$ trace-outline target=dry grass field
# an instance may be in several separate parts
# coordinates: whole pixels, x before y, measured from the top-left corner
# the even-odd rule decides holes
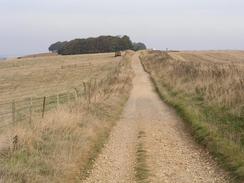
[[[5,103],[13,100],[13,99],[17,100],[26,97],[38,97],[53,94],[71,89],[82,84],[82,81],[92,78],[98,78],[103,76],[107,74],[118,62],[120,58],[114,58],[114,54],[98,54],[94,55],[87,55],[65,56],[52,56],[32,58],[19,59],[3,62],[0,63],[0,80],[1,84],[0,89],[0,103]]]
[[[26,114],[30,110],[41,111],[44,96],[46,96],[48,107],[47,109],[55,107],[59,103],[63,103],[70,99],[74,99],[75,95],[84,93],[83,82],[92,81],[96,80],[96,82],[108,76],[112,70],[116,68],[121,58],[114,58],[114,54],[108,54],[79,55],[73,56],[48,56],[32,58],[25,58],[8,61],[0,63],[0,80],[1,84],[0,89],[0,120],[1,118],[0,127],[4,126],[27,117]],[[13,115],[13,109],[16,114]]]
[[[189,123],[194,134],[197,140],[209,148],[210,152],[212,152],[224,166],[232,170],[233,174],[240,179],[244,179],[244,52],[240,51],[225,51],[181,52],[173,52],[147,51],[142,54],[141,59],[146,71],[150,73],[158,91],[164,100],[175,107],[181,116]]]
[[[75,182],[80,181],[89,174],[89,170],[92,166],[94,160],[104,144],[112,127],[118,119],[130,92],[133,74],[131,68],[131,52],[126,52],[121,58],[113,58],[114,54],[105,54],[74,56],[57,56],[45,58],[29,59],[23,59],[7,62],[1,64],[1,76],[4,84],[1,91],[4,95],[8,95],[8,90],[12,92],[5,98],[0,95],[3,102],[16,98],[21,99],[30,95],[52,95],[56,92],[72,89],[78,85],[82,85],[82,81],[89,80],[95,76],[97,79],[97,84],[95,88],[91,83],[86,83],[87,89],[85,96],[79,97],[75,100],[66,104],[61,105],[52,110],[47,112],[44,118],[36,117],[32,118],[32,124],[24,120],[4,129],[0,136],[0,182]]]
[[[167,69],[169,70],[172,68],[175,70],[167,77],[171,77],[172,79],[171,83],[169,83],[170,87],[174,87],[175,89],[193,94],[197,92],[200,96],[204,97],[205,101],[212,105],[217,105],[220,107],[225,107],[230,109],[230,112],[238,116],[243,115],[244,95],[244,55],[244,51],[203,51],[201,52],[181,52],[169,53],[169,56],[173,58],[175,61],[169,64]],[[167,71],[168,74],[171,71]]]
[[[243,64],[244,62],[244,51],[183,51],[179,52],[169,52],[169,55],[173,57],[175,59],[183,60],[187,61],[191,60],[200,61],[214,62],[221,63],[230,63],[234,62],[235,64],[239,63]]]

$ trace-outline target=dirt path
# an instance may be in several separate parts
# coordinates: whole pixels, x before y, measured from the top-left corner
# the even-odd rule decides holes
[[[114,128],[108,142],[96,161],[93,169],[89,178],[83,182],[90,183],[100,182],[103,183],[126,183],[135,182],[135,173],[134,169],[136,162],[136,153],[137,137],[139,130],[145,133],[143,141],[143,145],[146,151],[146,162],[149,168],[150,173],[149,182],[168,183],[190,183],[194,182],[211,183],[215,182],[220,183],[225,183],[225,173],[221,172],[216,165],[200,147],[194,143],[191,137],[185,132],[183,123],[170,108],[163,104],[155,92],[148,76],[143,70],[137,54],[133,56],[133,68],[136,75],[133,81],[134,86],[127,104],[123,113],[122,118]]]

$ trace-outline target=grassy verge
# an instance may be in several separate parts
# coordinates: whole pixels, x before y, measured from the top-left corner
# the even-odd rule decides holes
[[[100,87],[96,99],[92,98],[91,103],[88,108],[86,101],[79,100],[74,103],[62,106],[55,111],[51,111],[46,115],[44,119],[34,121],[30,126],[24,123],[17,125],[12,129],[7,131],[3,134],[7,140],[4,147],[0,147],[0,182],[79,182],[86,177],[89,173],[93,163],[108,137],[111,129],[120,116],[124,105],[127,100],[131,86],[132,74],[130,64],[130,55],[126,55],[122,61],[116,71],[111,73],[110,77]],[[14,135],[18,137],[16,143],[12,143]]]
[[[172,77],[168,78],[162,75],[165,69],[159,66],[163,63],[167,65],[167,60],[161,59],[154,62],[153,60],[148,60],[145,56],[141,58],[145,71],[149,73],[157,91],[162,99],[167,103],[175,108],[177,112],[188,125],[190,128],[193,135],[198,142],[206,147],[214,156],[221,165],[232,173],[234,182],[240,182],[244,180],[244,153],[243,144],[241,136],[244,132],[243,127],[244,122],[242,116],[231,113],[229,108],[217,106],[213,104],[209,104],[204,98],[204,96],[187,92],[187,88],[185,91],[179,90],[175,87],[168,84],[172,81]],[[182,78],[178,78],[179,81]],[[161,68],[161,70],[156,68]]]

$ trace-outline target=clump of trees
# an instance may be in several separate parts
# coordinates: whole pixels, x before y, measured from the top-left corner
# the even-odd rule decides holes
[[[143,50],[147,49],[146,45],[144,43],[138,42],[140,43],[133,43],[133,50],[138,51],[139,50]]]
[[[79,54],[96,53],[112,52],[128,50],[128,49],[133,50],[137,50],[144,49],[147,47],[142,43],[132,43],[132,42],[129,37],[125,35],[126,36],[119,37],[121,36],[100,36],[96,38],[79,39],[75,39],[70,41],[61,42],[57,42],[53,44],[49,47],[49,51],[53,52],[57,52],[58,54],[65,55]]]
[[[47,48],[50,50],[48,51],[54,52],[58,52],[58,50],[62,49],[65,45],[65,44],[69,43],[66,41],[62,42],[58,41],[60,42],[57,42],[49,46],[51,47]]]

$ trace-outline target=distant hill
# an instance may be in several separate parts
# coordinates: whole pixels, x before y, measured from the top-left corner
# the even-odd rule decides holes
[[[1,57],[0,55],[0,61],[5,60],[6,60],[6,57]]]
[[[94,38],[80,39],[76,39],[69,41],[60,42],[60,41],[53,44],[49,46],[49,51],[59,53],[57,54],[66,55],[79,54],[96,53],[100,53],[111,52],[129,50],[135,50],[146,49],[146,48],[145,44],[141,43],[133,43],[127,35],[121,37],[119,36],[101,36]]]
[[[17,57],[20,58],[32,58],[41,57],[54,56],[58,54],[56,53],[37,53],[39,54],[25,55],[27,56]]]

